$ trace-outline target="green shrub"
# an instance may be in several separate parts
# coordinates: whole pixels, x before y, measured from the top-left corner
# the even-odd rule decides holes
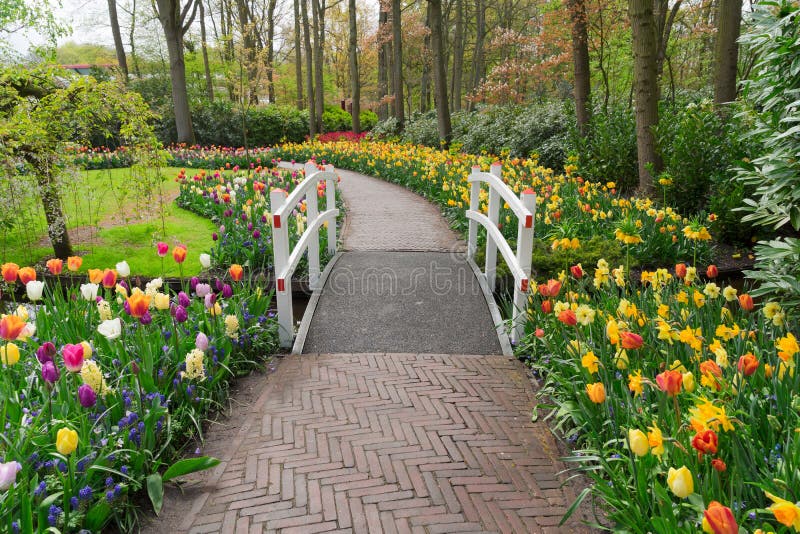
[[[323,124],[323,128],[325,132],[330,132],[350,130],[352,129],[352,119],[351,114],[337,106],[326,105],[322,116]]]
[[[376,113],[370,110],[364,110],[359,112],[359,116],[360,126],[362,131],[368,131],[374,128],[378,121],[378,117]]]
[[[373,139],[396,140],[398,139],[397,133],[398,123],[394,117],[388,117],[387,119],[377,122],[370,132],[369,137]]]

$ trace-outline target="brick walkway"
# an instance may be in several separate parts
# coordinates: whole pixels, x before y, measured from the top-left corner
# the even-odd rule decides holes
[[[209,474],[203,493],[197,496],[175,532],[279,532],[283,533],[342,532],[573,532],[582,530],[576,525],[557,527],[574,495],[560,486],[558,455],[545,424],[531,422],[532,389],[522,364],[506,357],[388,354],[289,356],[280,365],[242,423],[239,432],[227,448],[222,464]]]

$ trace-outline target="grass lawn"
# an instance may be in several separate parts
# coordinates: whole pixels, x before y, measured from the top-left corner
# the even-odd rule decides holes
[[[197,274],[200,270],[198,255],[209,250],[213,243],[210,235],[216,227],[208,220],[177,207],[173,201],[178,192],[178,184],[173,180],[180,169],[164,168],[159,172],[154,169],[137,170],[125,169],[82,171],[66,180],[62,188],[62,201],[74,252],[84,258],[83,268],[113,268],[117,262],[125,260],[129,263],[132,273],[145,276],[161,276],[162,262],[155,252],[155,243],[162,240],[172,246],[181,243],[187,246],[189,254],[184,265],[183,275]],[[0,262],[12,261],[21,265],[35,264],[52,256],[44,215],[38,197],[21,194],[14,197],[16,205],[11,207],[17,215],[13,229],[0,230]],[[181,273],[169,255],[164,262],[164,275],[177,276]]]

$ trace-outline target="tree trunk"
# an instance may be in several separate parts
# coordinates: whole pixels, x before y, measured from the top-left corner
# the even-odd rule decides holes
[[[278,0],[270,0],[268,5],[267,20],[267,73],[268,97],[270,104],[276,104],[276,99],[274,80],[274,45],[275,23],[275,11]]]
[[[486,9],[485,0],[476,0],[476,37],[475,48],[473,56],[473,72],[471,90],[474,93],[480,85],[485,75],[484,58],[484,44],[486,29],[485,13]],[[474,101],[470,101],[469,108],[471,112],[474,108]]]
[[[738,53],[739,47],[737,42],[740,33],[742,4],[742,0],[719,0],[718,13],[718,27],[715,50],[715,60],[714,101],[717,106],[734,101],[737,95],[737,81]]]
[[[119,67],[124,77],[126,83],[127,83],[129,76],[126,54],[123,45],[120,28],[118,20],[117,11],[116,0],[108,0],[108,4],[110,23]]]
[[[296,87],[296,107],[301,110],[304,108],[304,94],[303,87],[302,64],[300,9],[299,4],[301,0],[294,0],[294,27],[295,65]]]
[[[356,0],[349,0],[349,52],[351,83],[352,111],[352,130],[355,135],[361,132],[360,120],[360,82],[358,62],[358,45]]]
[[[314,85],[313,82],[313,66],[311,36],[311,29],[309,25],[307,0],[300,0],[303,21],[306,70],[306,75],[309,116],[309,133],[312,139],[318,132],[318,126],[316,120]],[[321,124],[319,129],[321,130]]]
[[[428,58],[431,47],[430,33],[427,33],[424,39],[424,48],[423,48],[425,56],[422,63],[422,72],[420,86],[420,104],[419,109],[421,113],[427,112],[429,108],[430,96],[430,63],[427,58]],[[430,10],[426,8],[426,16],[425,25],[430,31]]]
[[[401,132],[405,123],[404,114],[403,85],[402,76],[402,39],[401,16],[401,0],[392,0],[392,35],[393,57],[392,82],[394,93],[394,115],[398,123],[398,128]]]
[[[574,94],[576,110],[577,127],[582,136],[586,135],[590,116],[589,104],[591,87],[590,82],[588,39],[588,21],[585,0],[569,0],[568,6],[572,20],[572,41],[574,76]]]
[[[186,84],[183,48],[183,37],[194,16],[194,9],[189,16],[189,10],[197,7],[196,3],[191,1],[182,9],[179,0],[156,0],[158,16],[165,34],[170,64],[170,74],[172,85],[172,93],[178,143],[194,144],[194,137]]]
[[[388,104],[384,101],[388,93],[388,48],[385,41],[386,35],[385,35],[388,22],[388,13],[383,7],[382,2],[379,14],[378,32],[379,38],[378,47],[379,45],[378,56],[378,90],[380,103],[378,109],[378,113],[380,120],[386,120],[388,117]]]
[[[213,102],[214,98],[213,84],[211,74],[208,54],[207,41],[207,36],[205,22],[205,13],[203,1],[198,1],[199,8],[201,35],[201,45],[204,69],[204,73],[206,88],[206,93],[209,101]]]
[[[249,96],[249,102],[254,105],[258,103],[258,66],[256,58],[256,52],[254,22],[250,14],[249,3],[244,0],[237,0],[237,7],[239,22],[239,26],[242,37],[242,45],[246,59],[246,63],[245,67],[247,74],[247,89]]]
[[[432,52],[433,52],[433,69],[435,92],[435,104],[437,112],[437,123],[440,140],[444,141],[447,146],[451,139],[451,122],[447,92],[446,66],[444,52],[442,20],[442,7],[441,0],[428,0],[428,7],[430,15]]]
[[[450,98],[451,98],[450,107],[453,111],[459,111],[461,107],[462,76],[463,72],[464,46],[463,11],[463,4],[462,0],[455,0],[455,30],[453,42],[453,59],[452,80]]]
[[[130,14],[131,16],[131,22],[129,34],[129,43],[133,65],[133,72],[137,78],[141,78],[141,72],[139,66],[138,58],[136,53],[135,40],[136,12],[136,0],[133,0]]]
[[[43,208],[46,219],[49,237],[56,257],[65,260],[74,254],[67,229],[66,219],[63,212],[56,176],[52,173],[56,167],[55,162],[48,159],[43,161],[34,154],[25,155],[25,160],[36,169],[36,176]]]
[[[313,52],[314,56],[315,106],[316,122],[320,132],[324,132],[324,126],[322,118],[324,110],[324,92],[323,73],[325,25],[324,27],[325,0],[312,0],[312,10],[314,30],[314,47]]]
[[[656,174],[661,170],[661,161],[657,153],[656,141],[653,129],[658,123],[658,108],[659,92],[657,74],[658,43],[652,0],[629,0],[629,14],[632,30],[632,46],[634,58],[634,89],[639,181],[639,189],[642,194],[649,195],[654,191],[654,181],[650,166]]]

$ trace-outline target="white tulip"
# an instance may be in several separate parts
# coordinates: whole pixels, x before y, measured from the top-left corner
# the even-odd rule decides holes
[[[101,322],[97,329],[99,333],[105,337],[109,340],[113,340],[119,338],[122,332],[122,324],[120,319],[118,318],[111,320],[106,320]]]
[[[33,302],[41,299],[43,294],[44,286],[44,282],[40,281],[33,280],[26,283],[26,288],[28,299]]]
[[[130,267],[127,261],[123,261],[116,264],[116,270],[119,275],[124,278],[130,276]]]
[[[209,269],[211,266],[211,257],[208,253],[204,253],[199,255],[199,259],[200,263],[204,270],[205,269]]]
[[[98,284],[90,283],[86,284],[81,284],[80,289],[82,295],[85,300],[90,301],[95,300],[97,296],[98,288],[99,288]]]

